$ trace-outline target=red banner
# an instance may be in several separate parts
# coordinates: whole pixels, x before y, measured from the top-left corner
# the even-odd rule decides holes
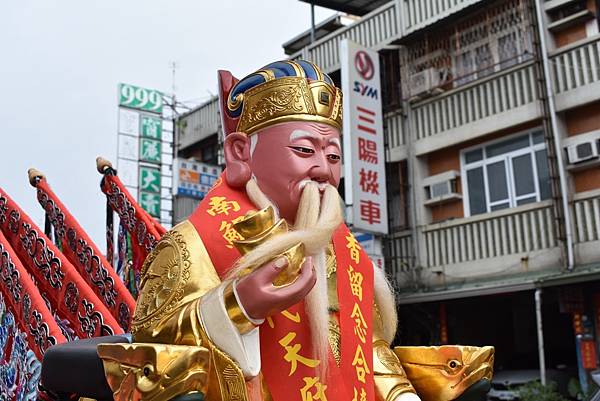
[[[70,324],[70,329],[80,338],[104,336],[123,333],[123,331],[107,309],[67,259],[22,210],[0,188],[0,229],[4,234],[28,272],[33,275],[40,293],[48,301],[51,311],[61,319],[66,319]]]
[[[135,307],[135,301],[108,261],[63,204],[54,193],[44,178],[39,178],[36,183],[37,199],[54,227],[55,233],[62,243],[62,252],[77,269],[81,276],[109,310],[124,331],[128,331],[130,323]]]
[[[111,208],[118,214],[121,221],[126,227],[132,239],[133,257],[133,267],[135,271],[139,272],[146,257],[154,248],[166,230],[139,205],[124,186],[118,176],[106,172],[101,184],[101,188],[107,197],[108,202]]]
[[[48,348],[53,345],[66,342],[65,338],[28,272],[16,256],[15,252],[0,230],[0,291],[3,295],[6,302],[6,306],[13,315],[20,330],[27,334],[26,339],[29,347],[36,355],[38,359],[42,360],[43,355]]]
[[[263,374],[274,401],[303,401],[313,399],[336,401],[347,401],[352,399],[374,401],[372,342],[373,267],[368,257],[344,224],[334,233],[333,242],[337,264],[337,281],[340,310],[339,315],[341,338],[341,362],[339,368],[332,353],[329,353],[329,376],[320,378],[318,368],[320,361],[315,358],[312,348],[309,322],[302,302],[267,319],[260,329],[260,343]],[[197,230],[220,277],[224,277],[240,255],[231,242],[241,238],[232,225],[250,210],[255,209],[245,193],[228,187],[223,174],[189,219]]]

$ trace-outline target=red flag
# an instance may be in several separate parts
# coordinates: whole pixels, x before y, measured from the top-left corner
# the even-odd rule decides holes
[[[110,163],[102,158],[97,158],[97,168],[100,173],[104,175],[101,184],[101,190],[107,197],[108,204],[119,216],[121,223],[124,224],[132,238],[133,256],[133,267],[136,272],[139,272],[146,257],[154,248],[166,230],[137,203],[116,174]]]
[[[108,261],[63,204],[54,193],[43,175],[31,168],[30,173],[30,182],[37,190],[37,198],[53,226],[57,237],[62,243],[62,252],[78,271],[81,276],[109,310],[111,314],[125,331],[129,330],[130,321],[135,308],[135,301]]]
[[[48,302],[50,308],[59,318],[68,320],[74,333],[80,338],[110,335],[124,333],[108,310],[67,259],[33,222],[1,188],[0,190],[0,229],[4,234],[28,272],[33,275],[40,293]]]
[[[6,307],[13,315],[20,330],[25,333],[28,346],[36,355],[40,361],[46,350],[53,345],[66,342],[66,339],[30,276],[6,238],[0,230],[0,290],[6,303]]]

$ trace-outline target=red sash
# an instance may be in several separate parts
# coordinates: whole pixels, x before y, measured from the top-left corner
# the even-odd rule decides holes
[[[274,401],[374,401],[372,343],[373,269],[371,261],[343,223],[333,234],[333,243],[337,264],[337,281],[340,310],[339,315],[341,335],[341,359],[339,368],[330,352],[329,358],[329,373],[326,378],[320,377],[316,368],[320,362],[314,358],[309,323],[302,302],[276,315],[269,317],[260,329],[260,339],[262,372]],[[256,209],[244,192],[228,187],[223,174],[189,219],[197,230],[220,277],[224,277],[240,255],[231,242],[241,238],[231,225],[249,210]]]

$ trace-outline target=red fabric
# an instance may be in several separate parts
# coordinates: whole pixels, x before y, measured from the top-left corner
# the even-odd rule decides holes
[[[316,367],[318,363],[313,356],[309,323],[302,302],[270,318],[260,327],[260,338],[262,371],[269,389],[275,401],[303,401],[307,399],[324,399],[320,392],[330,401],[348,401],[356,394],[359,401],[364,390],[364,401],[374,401],[371,321],[373,300],[373,267],[366,253],[359,246],[354,255],[358,262],[352,260],[348,245],[351,235],[346,225],[341,225],[334,234],[333,241],[338,267],[337,281],[340,310],[339,317],[342,335],[341,350],[342,359],[339,369],[330,351],[329,360],[330,372],[327,378],[320,377]],[[240,255],[230,242],[236,235],[230,230],[232,222],[254,208],[245,193],[229,187],[223,174],[189,219],[196,228],[219,275],[223,278]],[[362,290],[361,299],[355,296],[350,286],[350,276],[348,272],[351,265],[353,273],[360,273]],[[355,333],[355,318],[352,314],[356,303],[359,307],[366,326],[361,334],[364,344]],[[363,380],[358,380],[355,356],[360,345],[362,361],[366,366]]]
[[[37,199],[46,212],[55,229],[56,234],[62,242],[62,252],[77,269],[81,276],[109,310],[111,314],[125,331],[129,330],[130,323],[135,307],[135,301],[123,283],[105,257],[54,193],[45,179],[41,179],[36,183],[37,193]]]
[[[40,293],[44,295],[48,302],[53,313],[69,321],[76,335],[81,338],[102,336],[123,333],[117,322],[68,260],[58,249],[4,191],[0,189],[0,229],[4,234],[28,272],[33,275]]]
[[[118,214],[120,219],[125,225],[132,239],[133,251],[134,258],[133,263],[135,271],[139,272],[146,257],[154,248],[166,230],[139,205],[131,195],[123,184],[118,176],[114,175],[105,175],[101,184],[101,189],[106,195],[111,208]]]
[[[46,350],[53,345],[66,342],[65,338],[33,281],[6,238],[0,230],[0,290],[4,297],[7,309],[12,312],[21,331],[27,334],[26,338],[29,348],[35,353],[37,358],[41,361]]]

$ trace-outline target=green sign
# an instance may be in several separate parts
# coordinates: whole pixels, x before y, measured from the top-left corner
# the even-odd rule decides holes
[[[158,91],[139,87],[127,84],[119,84],[119,105],[122,106],[147,111],[161,114],[163,107],[163,94]]]
[[[160,202],[161,204],[160,194],[150,193],[140,191],[140,204],[144,210],[145,210],[151,215],[155,217],[160,217]]]
[[[161,183],[161,174],[160,169],[150,167],[140,166],[139,183],[140,190],[146,192],[160,193]]]
[[[139,159],[142,161],[161,164],[161,141],[156,140],[147,138],[140,138],[140,146]]]
[[[161,140],[162,128],[162,120],[156,117],[147,115],[141,115],[141,127],[140,131],[142,137],[145,137],[157,139]]]

